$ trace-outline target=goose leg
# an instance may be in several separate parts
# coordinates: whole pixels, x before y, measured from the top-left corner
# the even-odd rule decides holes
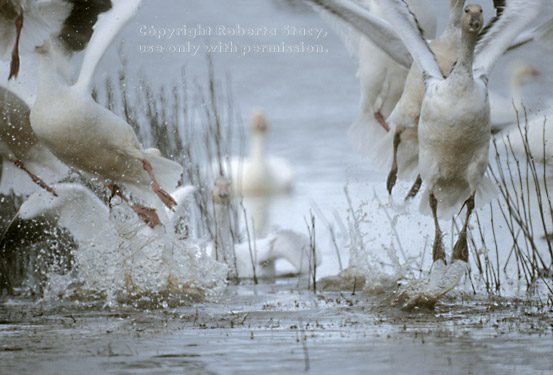
[[[156,212],[155,209],[135,204],[131,204],[131,207],[136,214],[149,226],[152,228],[152,229],[161,224],[159,217]],[[109,201],[109,205],[110,209],[112,208],[111,201],[115,195],[119,196],[124,202],[130,204],[130,203],[127,197],[125,197],[118,186],[114,184],[111,184],[107,186],[111,191],[111,195]]]
[[[419,174],[416,179],[409,192],[404,199],[407,200],[415,197],[419,191],[422,183],[422,179],[420,175],[421,174]]]
[[[400,137],[401,133],[396,129],[393,140],[393,157],[392,166],[387,178],[387,189],[390,195],[392,192],[392,190],[395,185],[397,178],[398,167],[397,162],[397,153],[398,149],[401,139]]]
[[[374,113],[374,117],[377,121],[383,128],[386,132],[390,132],[390,128],[380,111],[378,111]]]
[[[445,257],[445,251],[443,246],[442,237],[442,233],[439,224],[437,216],[437,205],[438,203],[433,193],[430,193],[429,200],[432,213],[434,219],[435,229],[435,237],[433,245],[433,263],[441,259],[446,264]]]
[[[44,182],[43,180],[31,172],[26,168],[21,160],[12,158],[7,159],[14,164],[14,165],[22,170],[28,174],[34,183],[35,183],[52,194],[57,197],[58,196],[55,190]]]
[[[474,208],[474,201],[475,193],[473,193],[467,200],[465,203],[467,209],[466,214],[466,219],[462,229],[456,242],[453,249],[452,256],[452,262],[459,260],[463,260],[464,262],[468,262],[468,256],[467,233],[467,229],[470,216]]]
[[[16,78],[18,74],[20,65],[19,52],[18,48],[21,32],[23,25],[23,15],[21,15],[16,18],[15,22],[16,30],[16,37],[15,44],[13,48],[11,56],[11,60],[10,71],[8,80],[14,77]]]
[[[150,177],[152,181],[152,187],[153,191],[157,194],[160,199],[169,209],[173,209],[173,207],[177,205],[177,203],[172,196],[160,187],[153,173],[151,165],[148,161],[144,159],[143,161],[143,167]]]

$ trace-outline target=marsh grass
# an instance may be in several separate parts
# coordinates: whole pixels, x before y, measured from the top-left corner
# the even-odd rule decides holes
[[[189,184],[197,187],[187,220],[189,223],[188,236],[197,239],[214,240],[216,224],[212,200],[213,180],[218,176],[233,177],[228,175],[230,170],[227,166],[230,155],[240,153],[242,145],[241,122],[231,90],[231,79],[227,75],[223,82],[216,76],[211,56],[207,55],[207,77],[200,83],[199,79],[188,77],[184,67],[179,76],[170,86],[161,85],[155,86],[142,74],[138,79],[138,87],[133,87],[127,74],[127,61],[121,56],[122,66],[116,81],[111,77],[105,78],[104,87],[96,90],[100,102],[103,97],[103,104],[130,123],[144,148],[153,147],[159,149],[162,155],[180,163],[184,168],[180,184],[185,185]],[[239,242],[239,207],[236,203],[231,206],[231,233],[234,244]]]
[[[511,141],[511,137],[507,135],[500,139],[496,137],[492,140],[492,151],[494,156],[489,169],[489,173],[499,190],[499,199],[489,204],[489,222],[485,222],[479,214],[475,214],[476,224],[469,237],[474,261],[478,275],[482,278],[486,291],[491,294],[500,294],[505,281],[509,279],[514,267],[517,280],[523,282],[530,294],[539,294],[539,285],[543,285],[547,292],[546,299],[549,303],[553,303],[553,294],[552,263],[553,259],[552,242],[548,236],[553,227],[553,209],[549,184],[551,180],[548,171],[548,166],[536,160],[545,160],[545,139],[541,150],[532,149],[529,144],[528,131],[529,122],[524,106],[522,111],[517,113],[517,120],[518,135],[522,141],[524,156],[516,152]],[[505,253],[505,245],[510,247],[506,257],[500,255]],[[544,134],[547,121],[545,117],[542,125]]]

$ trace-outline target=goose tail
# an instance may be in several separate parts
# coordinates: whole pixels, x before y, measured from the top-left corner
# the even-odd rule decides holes
[[[364,156],[371,156],[376,145],[380,143],[380,141],[388,135],[383,127],[376,119],[371,110],[370,112],[362,111],[357,117],[348,129],[348,137],[355,152],[357,152]]]
[[[458,214],[462,208],[465,201],[470,195],[470,190],[468,187],[460,188],[455,186],[443,188],[435,192],[438,203],[438,217],[442,219],[448,219]],[[498,195],[498,189],[488,177],[484,176],[480,182],[476,190],[475,201],[475,208],[481,207],[491,202]],[[426,215],[431,215],[429,201],[430,189],[425,189],[421,199],[419,208],[420,212]]]

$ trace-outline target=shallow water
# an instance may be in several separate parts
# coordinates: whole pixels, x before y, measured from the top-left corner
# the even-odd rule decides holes
[[[54,307],[27,301],[13,302],[2,306],[1,346],[2,373],[78,374],[95,373],[118,374],[246,374],[303,372],[308,365],[309,371],[323,374],[344,373],[393,374],[406,371],[416,374],[453,373],[549,374],[553,368],[550,352],[553,328],[550,319],[530,303],[449,296],[433,311],[404,312],[387,307],[382,296],[364,297],[350,292],[316,294],[298,287],[296,279],[286,279],[273,284],[230,286],[218,302],[153,311],[121,307],[112,311],[68,304]]]
[[[469,279],[438,303],[434,310],[405,312],[391,302],[398,288],[387,283],[381,295],[353,294],[350,286],[340,292],[309,292],[306,279],[286,278],[257,285],[246,282],[229,286],[221,297],[210,302],[194,303],[170,300],[168,306],[147,300],[110,304],[85,300],[80,302],[0,297],[0,374],[73,374],[90,373],[123,374],[225,374],[294,373],[306,370],[323,374],[348,373],[477,374],[493,373],[516,374],[548,374],[553,372],[551,311],[536,302],[525,302],[524,286],[519,289],[514,274],[502,283],[515,298],[488,298],[472,267],[476,296]],[[431,219],[418,215],[417,202],[406,206],[388,200],[384,185],[385,174],[352,151],[345,131],[357,114],[359,98],[356,66],[330,28],[310,9],[295,1],[214,0],[166,1],[161,8],[157,2],[145,1],[138,15],[121,36],[123,54],[129,59],[129,78],[141,71],[158,83],[170,83],[185,65],[188,76],[205,81],[205,56],[174,53],[139,53],[138,46],[158,44],[169,47],[174,40],[148,37],[140,33],[141,26],[160,28],[199,24],[203,26],[232,25],[275,27],[279,32],[287,26],[322,28],[328,34],[320,43],[329,51],[322,54],[236,54],[214,53],[215,70],[220,77],[230,73],[234,97],[245,123],[254,108],[264,107],[271,127],[268,148],[273,154],[291,159],[296,177],[294,192],[257,205],[266,217],[266,228],[288,228],[307,232],[305,221],[312,210],[317,220],[317,243],[324,256],[318,277],[336,275],[341,269],[325,220],[333,225],[343,268],[349,264],[348,206],[344,190],[346,184],[356,210],[360,205],[367,214],[362,228],[371,266],[389,276],[401,278],[391,256],[396,255],[402,265],[410,264],[409,277],[422,277],[429,266],[433,229]],[[550,102],[551,68],[546,52],[527,49],[514,53],[498,64],[490,81],[491,88],[505,93],[507,84],[502,79],[510,60],[529,56],[543,73],[543,79],[527,88],[529,102],[539,110],[541,104]],[[259,36],[218,38],[244,45],[313,42],[306,37]],[[99,68],[98,85],[121,68],[117,48],[111,49]],[[448,2],[433,0],[439,14],[445,14]],[[402,197],[409,184],[400,184],[396,197]],[[209,42],[198,37],[189,41],[201,46]],[[290,271],[289,265],[278,263],[280,272]],[[219,41],[213,35],[209,43]]]

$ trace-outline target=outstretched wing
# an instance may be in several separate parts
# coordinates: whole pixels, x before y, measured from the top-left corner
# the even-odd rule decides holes
[[[534,41],[540,43],[541,46],[548,48],[553,48],[553,17],[539,26],[531,30],[526,31],[522,33],[516,38],[508,49],[509,50],[515,49],[526,44]]]
[[[90,82],[97,66],[105,52],[112,42],[129,20],[133,18],[142,0],[119,0],[114,2],[111,10],[100,15],[94,27],[94,31],[85,53],[76,86],[88,88]]]
[[[365,8],[353,2],[345,0],[305,0],[310,3],[322,14],[326,14],[326,18],[331,19],[331,24],[346,28],[337,32],[342,35],[350,53],[356,55],[356,49],[353,48],[354,44],[359,42],[359,36],[353,29],[369,38],[381,49],[397,62],[405,67],[409,69],[412,63],[412,59],[408,50],[390,24],[378,17],[372,14]]]
[[[510,47],[513,42],[528,26],[541,13],[539,12],[546,0],[509,0],[498,20],[493,25],[477,45],[473,68],[475,77],[489,74],[493,68],[498,58]]]
[[[381,8],[386,12],[387,17],[412,56],[425,78],[430,78],[442,79],[444,78],[434,55],[427,42],[422,36],[422,32],[415,17],[403,0],[382,0],[380,3]]]

